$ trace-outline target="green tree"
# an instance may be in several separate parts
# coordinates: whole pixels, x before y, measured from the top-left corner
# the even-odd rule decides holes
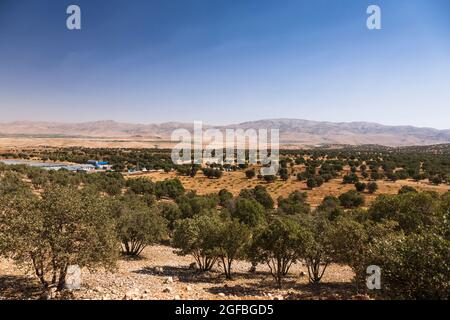
[[[292,264],[304,256],[306,250],[308,233],[300,227],[298,223],[291,219],[281,218],[276,218],[266,226],[259,229],[256,233],[253,240],[251,253],[257,261],[268,264],[271,274],[274,278],[278,287],[281,287],[283,278],[286,276]]]
[[[236,220],[228,219],[219,224],[216,245],[215,251],[221,262],[226,278],[231,280],[232,276],[232,264],[236,259],[243,258],[245,254],[245,250],[251,237],[250,229],[245,225]]]
[[[185,255],[189,254],[193,256],[198,266],[200,271],[207,271],[211,269],[218,259],[217,252],[217,248],[220,231],[220,226],[221,222],[219,218],[214,215],[202,215],[191,218],[177,221],[173,238],[173,244],[176,248],[180,249],[179,254]]]
[[[177,204],[176,203],[164,202],[160,202],[158,205],[161,215],[167,222],[167,227],[170,235],[172,236],[174,231],[176,222],[181,219],[182,219],[182,213]]]
[[[0,225],[1,251],[21,265],[31,265],[44,288],[56,286],[59,291],[63,289],[68,266],[76,263],[81,267],[92,267],[96,266],[113,267],[117,257],[117,244],[114,220],[110,217],[108,202],[92,189],[79,190],[73,187],[53,186],[47,188],[40,199],[36,197],[22,194],[8,194],[0,197]]]
[[[319,215],[317,215],[309,224],[308,229],[310,232],[309,242],[307,244],[304,257],[308,270],[308,274],[310,283],[319,283],[323,276],[328,266],[332,261],[333,247],[329,240],[330,222]]]
[[[139,256],[146,246],[153,244],[159,241],[165,236],[167,232],[165,219],[160,214],[160,212],[156,206],[149,207],[143,202],[135,198],[125,198],[121,201],[118,214],[117,227],[119,238],[122,244],[122,252],[127,255],[135,256]]]
[[[294,191],[286,198],[280,197],[278,199],[278,211],[283,214],[293,215],[298,214],[308,214],[310,211],[310,205],[306,202],[307,196],[306,192]]]
[[[241,222],[252,228],[253,228],[265,222],[265,209],[260,203],[253,199],[247,199],[239,197],[229,206],[229,210],[231,217],[237,219]]]

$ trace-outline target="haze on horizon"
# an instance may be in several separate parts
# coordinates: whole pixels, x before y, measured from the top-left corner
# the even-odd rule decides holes
[[[140,123],[159,123],[169,121],[190,122],[196,120],[219,125],[262,119],[289,118],[336,122],[366,121],[389,125],[405,125],[449,129],[450,81],[450,2],[445,0],[347,0],[344,5],[336,1],[316,0],[259,1],[253,0],[234,2],[219,0],[124,1],[0,0],[0,122],[21,121],[80,122],[110,119],[121,122]],[[69,4],[78,4],[82,11],[82,31],[70,31],[65,28],[66,9]],[[371,4],[380,5],[382,12],[382,30],[371,31],[366,28],[366,7]]]

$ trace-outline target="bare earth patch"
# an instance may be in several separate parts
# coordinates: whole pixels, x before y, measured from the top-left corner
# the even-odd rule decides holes
[[[130,259],[124,258],[119,260],[117,270],[113,273],[102,270],[90,271],[84,268],[82,272],[83,289],[74,292],[71,298],[80,299],[141,299],[145,300],[154,299],[168,300],[177,299],[195,300],[216,299],[350,299],[355,290],[351,283],[353,275],[351,269],[345,266],[335,265],[329,266],[320,285],[309,285],[307,275],[300,276],[301,272],[307,273],[306,267],[300,264],[293,265],[285,281],[282,289],[277,289],[267,267],[263,265],[258,265],[256,273],[249,273],[250,264],[243,261],[238,261],[233,265],[234,276],[233,280],[226,280],[217,266],[212,272],[200,273],[188,267],[193,261],[192,257],[176,255],[171,247],[158,245],[146,248],[140,259]],[[17,268],[11,261],[3,259],[0,262],[0,299],[37,299],[41,297],[41,292],[36,279],[31,274]]]

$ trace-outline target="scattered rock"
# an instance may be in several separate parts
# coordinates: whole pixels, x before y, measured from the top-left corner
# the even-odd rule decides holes
[[[49,288],[46,293],[46,299],[49,300],[55,299],[57,296],[57,288],[53,287],[51,288]]]
[[[164,271],[163,267],[155,267],[154,269],[156,273],[160,274],[164,273]]]
[[[197,269],[197,265],[196,262],[194,262],[190,264],[189,267],[190,270],[196,270]]]
[[[173,283],[173,277],[170,276],[166,278],[164,282],[166,284]]]
[[[187,287],[186,285],[186,291],[190,292],[191,290],[192,292],[192,287],[188,285]]]
[[[136,298],[139,294],[139,290],[136,288],[134,288],[126,292],[125,297],[123,297],[127,300],[132,300]]]
[[[177,296],[174,296],[174,300],[180,300],[181,299],[179,295],[175,295]]]
[[[366,294],[359,294],[352,296],[352,300],[371,300],[371,298]]]
[[[163,292],[166,293],[171,293],[172,292],[172,288],[171,287],[167,287],[163,289]]]
[[[299,277],[305,277],[306,275],[307,274],[303,271],[302,270],[299,274]]]
[[[220,296],[223,297],[225,296],[225,294],[221,292],[217,294]]]

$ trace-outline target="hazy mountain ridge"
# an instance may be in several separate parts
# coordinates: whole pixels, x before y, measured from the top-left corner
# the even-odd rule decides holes
[[[278,128],[280,132],[280,143],[285,144],[315,145],[324,144],[347,144],[351,145],[374,144],[390,146],[423,145],[450,143],[450,130],[441,130],[430,128],[422,128],[410,126],[389,126],[367,122],[326,122],[297,119],[269,119],[263,120],[251,121],[223,126],[214,126],[204,125],[204,129],[212,127],[220,129],[228,128],[239,129],[265,129]],[[64,136],[109,137],[127,138],[138,137],[157,139],[169,139],[173,129],[184,128],[192,131],[193,123],[171,122],[156,124],[141,124],[125,123],[108,120],[100,121],[77,123],[40,122],[26,121],[19,121],[7,123],[0,123],[0,134],[15,135],[25,135],[42,134]]]

